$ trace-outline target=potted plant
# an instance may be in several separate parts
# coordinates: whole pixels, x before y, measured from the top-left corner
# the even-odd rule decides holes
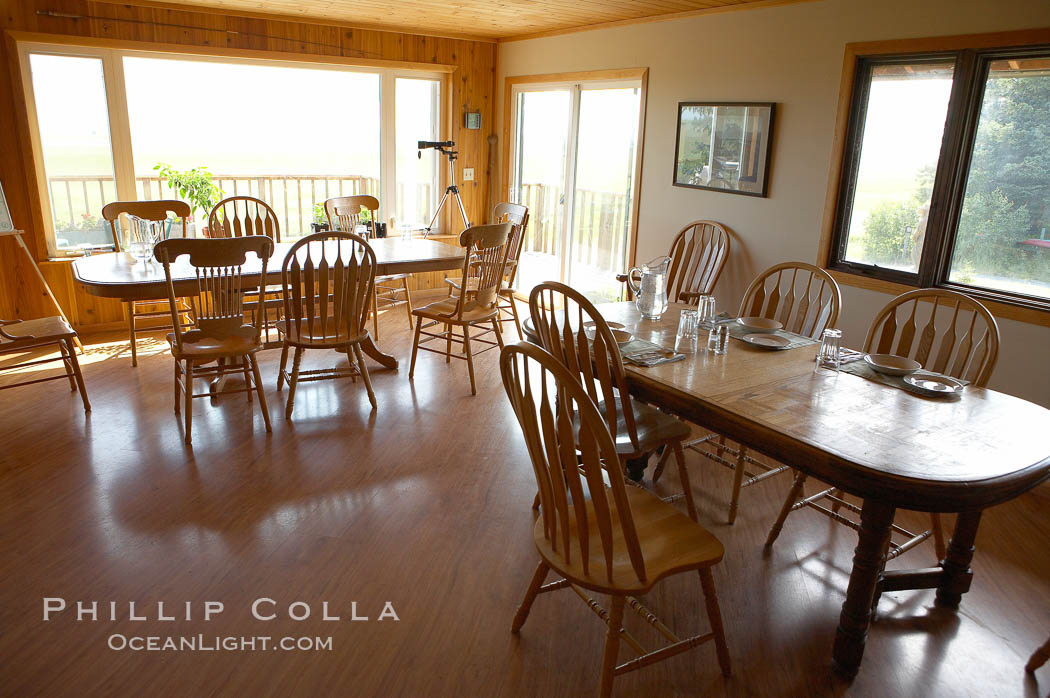
[[[315,203],[313,207],[313,221],[311,224],[312,231],[315,233],[325,231],[329,229],[327,217],[325,210],[324,203]]]
[[[207,167],[198,167],[185,171],[177,171],[170,165],[166,163],[159,163],[152,168],[159,171],[160,177],[167,179],[169,186],[173,191],[177,191],[180,197],[191,205],[191,212],[194,216],[197,209],[203,213],[200,220],[205,221],[214,205],[223,198],[224,193],[212,180],[212,175]],[[210,237],[207,224],[201,226],[201,234],[205,237]]]

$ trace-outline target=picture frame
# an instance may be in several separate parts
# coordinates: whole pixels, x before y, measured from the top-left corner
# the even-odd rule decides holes
[[[15,231],[12,218],[6,201],[6,197],[3,190],[2,182],[0,182],[0,233]]]
[[[777,104],[770,102],[709,102],[679,102],[675,146],[673,185],[682,187],[761,197],[767,197],[772,149],[772,138]]]

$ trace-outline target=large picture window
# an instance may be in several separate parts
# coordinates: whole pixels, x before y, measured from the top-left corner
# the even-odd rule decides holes
[[[46,222],[50,255],[62,256],[112,243],[101,217],[102,206],[112,200],[180,198],[156,167],[162,164],[180,172],[204,166],[225,196],[248,195],[264,199],[277,212],[283,239],[294,239],[310,232],[325,199],[335,196],[367,193],[379,197],[383,220],[395,219],[399,225],[421,228],[429,221],[442,186],[442,171],[430,160],[418,161],[414,147],[417,140],[441,140],[443,74],[398,69],[29,44],[20,46]],[[190,230],[199,235],[208,211],[195,210]]]
[[[1050,310],[1050,46],[1005,49],[958,50],[938,53],[866,56],[858,57],[829,258],[829,268],[910,285],[948,287],[991,300]]]

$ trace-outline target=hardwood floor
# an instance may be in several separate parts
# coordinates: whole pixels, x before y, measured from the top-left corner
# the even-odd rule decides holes
[[[122,334],[91,338],[81,361],[94,411],[85,416],[78,396],[58,381],[5,392],[0,411],[0,693],[11,695],[589,695],[596,691],[605,629],[571,592],[540,596],[519,638],[510,633],[511,620],[537,562],[532,536],[533,473],[496,369],[496,351],[477,359],[478,397],[471,398],[464,364],[421,355],[413,384],[406,379],[411,337],[397,311],[383,315],[380,346],[402,360],[401,371],[372,370],[379,408],[371,413],[363,384],[334,380],[300,386],[292,423],[283,420],[284,394],[275,392],[278,351],[259,355],[275,432],[268,437],[256,408],[239,395],[195,404],[193,448],[187,448],[172,403],[172,360],[159,337],[139,351],[139,367],[132,370]],[[726,559],[714,569],[735,675],[722,679],[713,651],[703,648],[617,679],[616,695],[679,695],[1046,696],[1050,665],[1026,676],[1023,665],[1050,632],[1050,491],[1046,486],[985,514],[979,534],[974,586],[957,615],[934,608],[932,591],[884,594],[860,674],[850,685],[829,673],[830,652],[855,540],[855,534],[813,513],[793,514],[770,556],[761,547],[791,479],[784,477],[746,489],[735,527],[724,523],[731,473],[688,454],[700,520],[726,544]],[[196,636],[332,637],[331,651],[117,651],[106,647],[109,636]],[[691,574],[659,584],[644,602],[682,635],[707,631],[699,583]],[[276,601],[277,621],[254,620],[250,604],[262,596]],[[923,566],[933,562],[933,545],[925,544],[891,566]],[[100,621],[76,620],[75,601],[98,601]],[[62,597],[71,608],[43,622],[43,597]],[[288,605],[308,602],[312,616],[299,622],[288,619]],[[205,623],[204,602],[222,601],[226,609]],[[629,626],[644,643],[659,644],[651,629]],[[388,600],[401,620],[377,620]],[[129,621],[129,600],[150,619]],[[322,601],[343,620],[322,621]],[[330,364],[331,357],[320,351],[304,363]],[[177,621],[157,620],[158,600]],[[351,601],[369,622],[351,622]],[[108,621],[109,601],[117,602],[118,621]]]

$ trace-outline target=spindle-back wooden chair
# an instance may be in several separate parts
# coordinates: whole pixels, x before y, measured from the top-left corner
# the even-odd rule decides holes
[[[538,346],[522,342],[504,348],[499,361],[505,390],[519,422],[532,463],[542,505],[534,529],[534,543],[541,559],[512,622],[512,633],[520,633],[537,595],[570,587],[607,626],[600,682],[600,696],[610,696],[615,676],[639,669],[713,640],[722,674],[729,676],[731,667],[711,569],[725,555],[721,543],[700,525],[642,488],[628,486],[618,464],[617,448],[601,412],[574,374],[558,359]],[[637,599],[665,577],[692,571],[698,572],[712,630],[706,634],[680,639]],[[621,623],[627,605],[670,643],[649,653]],[[639,656],[618,664],[618,652],[621,639]],[[608,611],[591,596],[596,593],[610,595]],[[543,583],[551,570],[562,577],[548,584]]]
[[[258,287],[256,283],[244,283],[243,268],[251,253],[260,259],[260,278],[265,278],[267,262],[273,251],[273,242],[269,237],[260,235],[227,239],[168,239],[156,245],[155,256],[164,267],[174,331],[167,335],[174,361],[175,413],[179,413],[184,399],[185,443],[192,444],[192,399],[220,394],[245,392],[250,404],[253,390],[257,393],[266,431],[272,430],[255,353],[262,349],[260,313],[265,310],[256,303],[250,321],[245,321],[245,296]],[[195,323],[193,329],[185,330],[178,321],[179,310],[170,266],[185,254],[196,273],[196,292],[188,296],[194,307]],[[243,374],[244,387],[213,390],[198,394],[194,394],[194,379],[219,378],[236,373]]]
[[[579,380],[606,420],[606,425],[614,438],[621,465],[625,466],[627,461],[643,457],[662,448],[661,468],[673,452],[676,460],[689,516],[696,520],[697,514],[683,454],[683,442],[691,435],[689,426],[670,415],[630,397],[625,369],[619,347],[606,320],[583,294],[560,282],[544,282],[533,287],[529,300],[531,321],[543,347],[557,359]]]
[[[748,286],[739,307],[739,317],[762,317],[780,321],[787,331],[816,339],[821,337],[824,329],[835,327],[841,310],[841,292],[836,281],[823,269],[804,262],[788,262],[775,265],[764,271]],[[729,447],[724,436],[711,434],[687,444],[688,448],[733,471],[734,478],[728,513],[728,523],[734,523],[738,512],[741,489],[756,484],[790,470],[789,466],[768,464],[753,457],[744,444]],[[710,450],[711,441],[717,437],[717,444],[714,451]],[[654,480],[659,480],[660,468],[654,474]],[[726,458],[727,453],[733,457],[732,461]]]
[[[122,237],[122,217],[132,216],[141,219],[161,223],[173,216],[169,238],[173,235],[184,239],[186,232],[186,220],[191,214],[190,206],[184,202],[175,200],[156,200],[152,201],[118,201],[109,203],[102,208],[102,217],[108,223],[113,240],[115,252],[123,252]],[[137,334],[151,333],[172,328],[164,323],[141,328],[137,322],[142,319],[170,318],[166,297],[155,299],[121,299],[125,306],[129,329],[132,366],[137,366]],[[190,323],[190,308],[185,299],[180,299],[180,310],[179,321],[185,325]]]
[[[687,224],[673,238],[668,254],[671,260],[669,267],[666,285],[668,302],[696,303],[701,295],[706,295],[712,292],[722,272],[730,251],[730,237],[727,228],[718,222],[707,220],[698,220]],[[619,274],[616,279],[622,282],[627,281],[627,274]]]
[[[379,202],[377,198],[369,195],[354,195],[331,198],[325,201],[325,210],[330,229],[355,233],[358,225],[365,224],[367,229],[366,237],[370,239],[375,237],[375,224],[378,220],[379,212]],[[378,340],[378,309],[400,305],[405,305],[410,331],[413,326],[411,291],[409,283],[410,273],[385,274],[376,277],[373,298],[373,334]],[[369,211],[369,220],[363,220],[362,209]],[[399,294],[404,291],[405,299],[400,299]]]
[[[354,234],[337,231],[324,231],[302,238],[291,248],[282,265],[282,284],[284,288],[284,319],[277,324],[283,343],[278,382],[278,391],[287,380],[289,388],[285,414],[287,419],[291,419],[296,389],[299,382],[361,376],[372,408],[376,409],[377,403],[360,345],[368,336],[367,323],[374,291],[376,260],[375,253],[364,238]],[[300,371],[302,357],[306,349],[334,349],[345,353],[351,364],[349,369],[334,368]],[[291,374],[286,371],[288,353],[294,347],[294,354]]]
[[[509,250],[510,222],[473,226],[461,232],[459,241],[465,252],[461,277],[464,281],[456,295],[413,310],[416,320],[409,380],[413,379],[418,349],[444,355],[448,364],[452,357],[466,359],[470,379],[472,396],[477,394],[471,340],[487,345],[479,354],[497,346],[502,348],[503,342],[499,321],[499,291],[503,283],[505,264]],[[423,345],[435,340],[444,340],[446,347],[443,352]],[[473,327],[484,328],[487,324],[492,327],[472,337],[469,330]],[[463,355],[453,353],[452,344],[454,340],[463,346]],[[439,332],[427,331],[437,325],[444,325],[445,329]],[[489,332],[495,332],[495,343],[485,337]],[[453,330],[458,327],[463,333],[457,336]]]
[[[997,361],[1000,338],[996,320],[982,303],[959,292],[929,288],[906,292],[891,300],[876,316],[869,328],[862,350],[869,353],[890,354],[912,358],[927,370],[968,381],[977,386],[986,386]],[[838,513],[843,507],[859,517],[861,508],[847,500],[837,488],[828,488],[807,497],[802,491],[807,477],[799,471],[767,539],[767,547],[776,542],[788,514],[809,507],[857,531],[860,523]],[[942,560],[946,552],[940,514],[930,514],[931,527],[917,535],[894,523],[891,530],[906,539],[901,544],[891,540],[886,559],[893,559],[933,536],[937,558]],[[822,505],[824,501],[831,502],[831,509]]]
[[[64,374],[30,379],[0,386],[0,390],[54,380],[68,379],[71,391],[79,390],[85,412],[92,410],[76,353],[75,339],[77,335],[63,317],[54,316],[28,320],[0,320],[0,356],[25,353],[55,345],[59,351],[59,356],[51,358],[30,358],[0,367],[0,372],[15,372],[25,367],[63,361]]]

